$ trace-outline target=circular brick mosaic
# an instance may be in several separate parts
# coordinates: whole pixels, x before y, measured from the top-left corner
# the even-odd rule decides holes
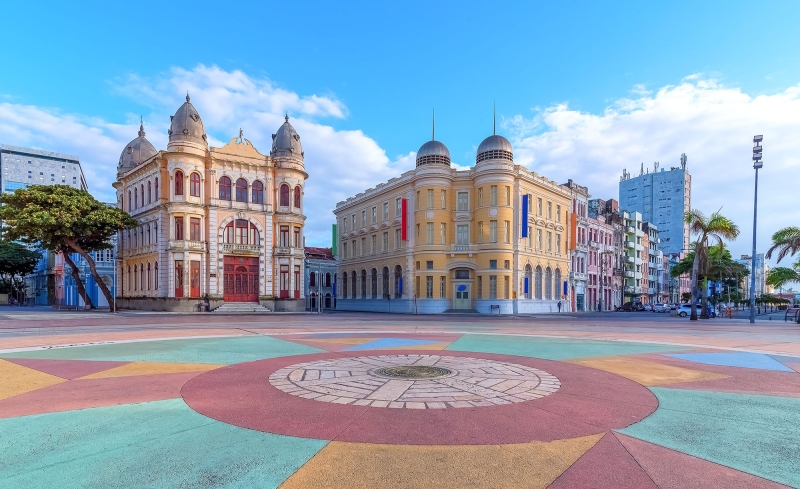
[[[562,386],[558,378],[542,370],[517,364],[476,358],[435,355],[381,355],[331,359],[301,363],[279,369],[270,375],[269,382],[279,390],[302,398],[325,402],[358,406],[416,409],[437,409],[494,406],[521,402],[541,398],[557,391]]]

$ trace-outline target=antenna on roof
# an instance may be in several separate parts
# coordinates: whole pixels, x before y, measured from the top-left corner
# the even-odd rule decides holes
[[[186,98],[186,102],[190,102],[190,98],[188,90],[187,91]]]

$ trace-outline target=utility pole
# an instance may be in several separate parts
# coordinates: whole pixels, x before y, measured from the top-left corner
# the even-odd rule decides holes
[[[762,156],[762,148],[761,143],[763,139],[763,135],[756,135],[753,139],[754,146],[753,149],[753,166],[755,170],[754,210],[753,229],[753,239],[751,261],[750,323],[755,323],[755,282],[756,268],[757,216],[757,202],[758,180],[758,170],[763,167]]]

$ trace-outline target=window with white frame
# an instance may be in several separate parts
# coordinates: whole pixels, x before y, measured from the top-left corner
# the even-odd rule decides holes
[[[426,223],[426,244],[431,245],[433,244],[434,236],[433,223],[428,222],[430,223]]]
[[[469,211],[469,196],[468,192],[457,192],[457,211]]]
[[[491,220],[490,223],[490,233],[489,242],[492,243],[497,243],[497,221],[495,220]]]
[[[510,243],[510,221],[504,221],[504,242],[506,243]]]
[[[440,223],[440,244],[445,245],[446,243],[446,223]]]
[[[498,198],[498,194],[497,196],[498,189],[497,185],[491,185],[490,188],[490,205],[493,206],[497,206]]]

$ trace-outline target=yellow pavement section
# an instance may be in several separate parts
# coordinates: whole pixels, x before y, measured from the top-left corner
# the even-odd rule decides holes
[[[688,369],[630,357],[601,357],[588,359],[570,360],[566,362],[585,366],[613,373],[632,380],[645,386],[656,386],[687,382],[715,380],[729,377],[728,376],[711,372]]]
[[[192,372],[201,372],[211,370],[225,366],[226,365],[209,364],[146,362],[133,362],[117,367],[82,377],[80,379],[93,379],[130,376],[149,375]]]
[[[369,488],[383,487],[398,488],[417,488],[421,486],[439,489],[473,487],[512,488],[545,488],[603,437],[601,433],[584,437],[546,442],[500,445],[427,446],[370,444],[331,442],[279,487],[284,489],[318,487]]]
[[[65,379],[22,366],[13,363],[5,360],[0,360],[0,400],[9,398],[17,395],[36,390],[67,381]]]

